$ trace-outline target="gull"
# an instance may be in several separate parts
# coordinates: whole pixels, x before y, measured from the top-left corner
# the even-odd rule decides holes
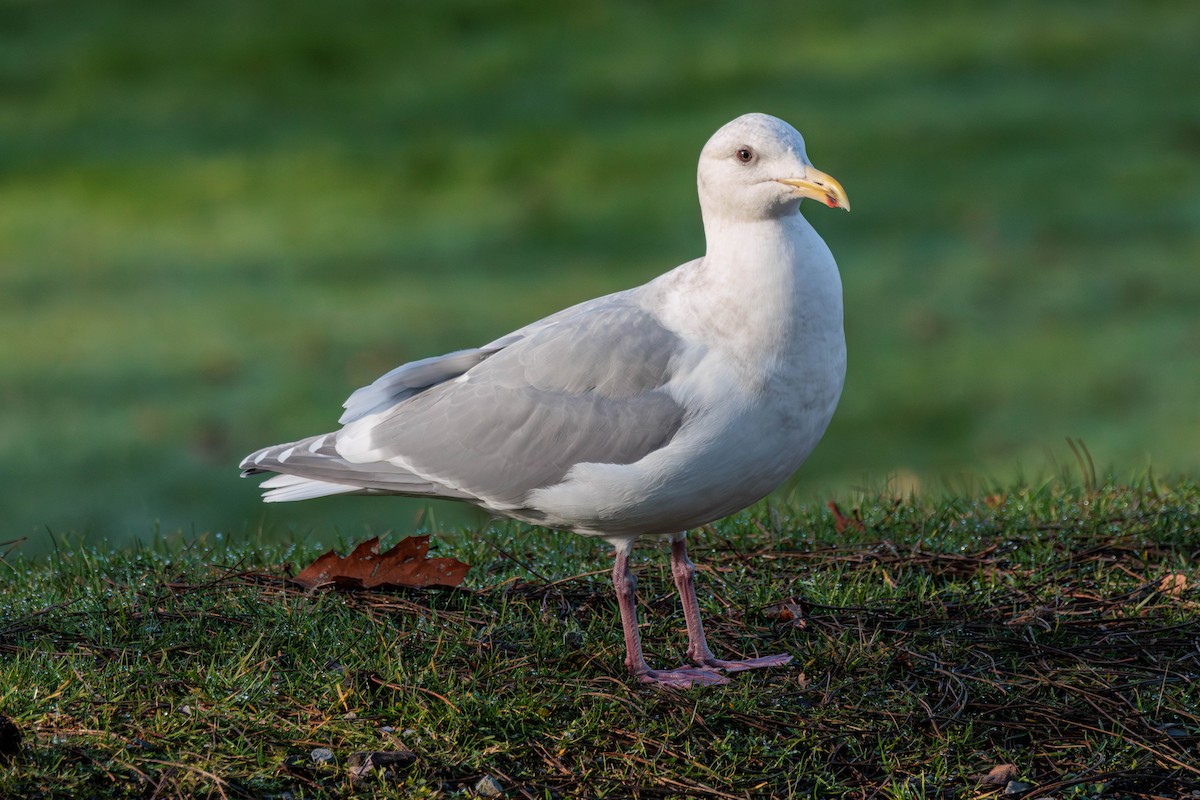
[[[798,210],[804,197],[849,210],[847,196],[837,180],[811,166],[801,133],[779,118],[756,113],[738,117],[717,130],[700,152],[697,180],[706,244],[705,254],[638,287],[579,303],[484,345],[404,364],[349,395],[339,430],[256,451],[241,462],[244,476],[277,473],[263,482],[265,502],[293,501],[331,495],[374,494],[454,499],[527,523],[606,539],[615,549],[613,574],[630,671],[640,682],[680,688],[725,683],[724,673],[787,664],[790,654],[728,660],[716,658],[705,638],[685,532],[740,511],[773,491],[807,459],[828,426],[843,388],[846,360],[840,275],[828,247]],[[651,669],[643,655],[635,605],[636,581],[628,562],[634,541],[649,534],[670,539],[672,572],[686,621],[688,664],[674,669]]]

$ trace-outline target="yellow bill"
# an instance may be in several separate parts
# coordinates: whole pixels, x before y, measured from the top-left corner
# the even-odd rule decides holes
[[[846,193],[838,181],[831,176],[811,166],[807,166],[802,177],[781,179],[776,181],[795,188],[794,194],[807,198],[819,200],[831,208],[842,208],[849,212],[850,206]]]

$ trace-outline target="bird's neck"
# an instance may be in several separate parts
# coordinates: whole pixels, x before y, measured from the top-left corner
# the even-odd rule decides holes
[[[752,222],[712,223],[706,218],[707,255],[664,275],[644,288],[652,306],[668,328],[709,351],[723,354],[728,365],[741,365],[746,371],[741,380],[749,384],[759,384],[780,369],[790,369],[800,362],[825,360],[823,353],[843,353],[841,285],[836,266],[824,242],[799,214],[789,218]]]
[[[783,217],[754,221],[705,220],[707,247],[702,269],[709,296],[747,320],[761,320],[765,327],[759,331],[760,335],[777,340],[787,336],[794,326],[841,329],[841,287],[836,265],[825,243],[807,221],[796,212]]]
[[[705,262],[715,273],[721,270],[771,272],[776,270],[764,270],[763,266],[779,267],[780,272],[790,272],[796,243],[816,234],[804,218],[796,214],[783,218],[772,218],[746,221],[719,217],[704,219],[706,245]]]
[[[802,216],[795,214],[778,219],[707,226],[708,250],[700,265],[699,280],[705,284],[704,307],[696,309],[698,319],[704,318],[705,338],[716,349],[727,354],[733,363],[745,365],[744,381],[764,387],[781,374],[800,384],[822,387],[840,383],[846,366],[841,283],[835,261],[823,240]]]

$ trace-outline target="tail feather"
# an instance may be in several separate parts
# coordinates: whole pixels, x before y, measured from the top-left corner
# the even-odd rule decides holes
[[[293,442],[267,447],[249,455],[240,463],[243,477],[269,473],[278,473],[262,483],[264,502],[284,502],[338,494],[391,494],[473,500],[474,496],[419,475],[389,462],[358,464],[344,460],[336,450],[337,433],[328,433]]]
[[[315,480],[297,475],[279,474],[263,482],[260,487],[267,490],[263,495],[263,501],[268,503],[296,501],[331,495],[354,493],[359,491],[357,487]]]

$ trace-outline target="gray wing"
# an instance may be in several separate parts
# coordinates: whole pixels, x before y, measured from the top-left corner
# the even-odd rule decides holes
[[[465,493],[494,508],[519,508],[531,490],[559,482],[572,465],[583,462],[630,464],[668,443],[683,422],[684,410],[663,390],[682,342],[650,313],[617,295],[570,309],[493,344],[512,342],[492,351],[459,376],[401,400],[388,411],[373,418],[360,418],[337,433],[337,452],[349,463],[365,466],[382,462],[461,495]]]
[[[459,376],[495,353],[529,336],[534,332],[556,325],[564,318],[569,318],[594,305],[602,305],[617,301],[624,293],[616,293],[570,307],[535,322],[479,348],[460,350],[447,354],[406,363],[390,371],[370,384],[355,391],[343,404],[344,412],[338,422],[345,425],[389,408],[436,385]]]

